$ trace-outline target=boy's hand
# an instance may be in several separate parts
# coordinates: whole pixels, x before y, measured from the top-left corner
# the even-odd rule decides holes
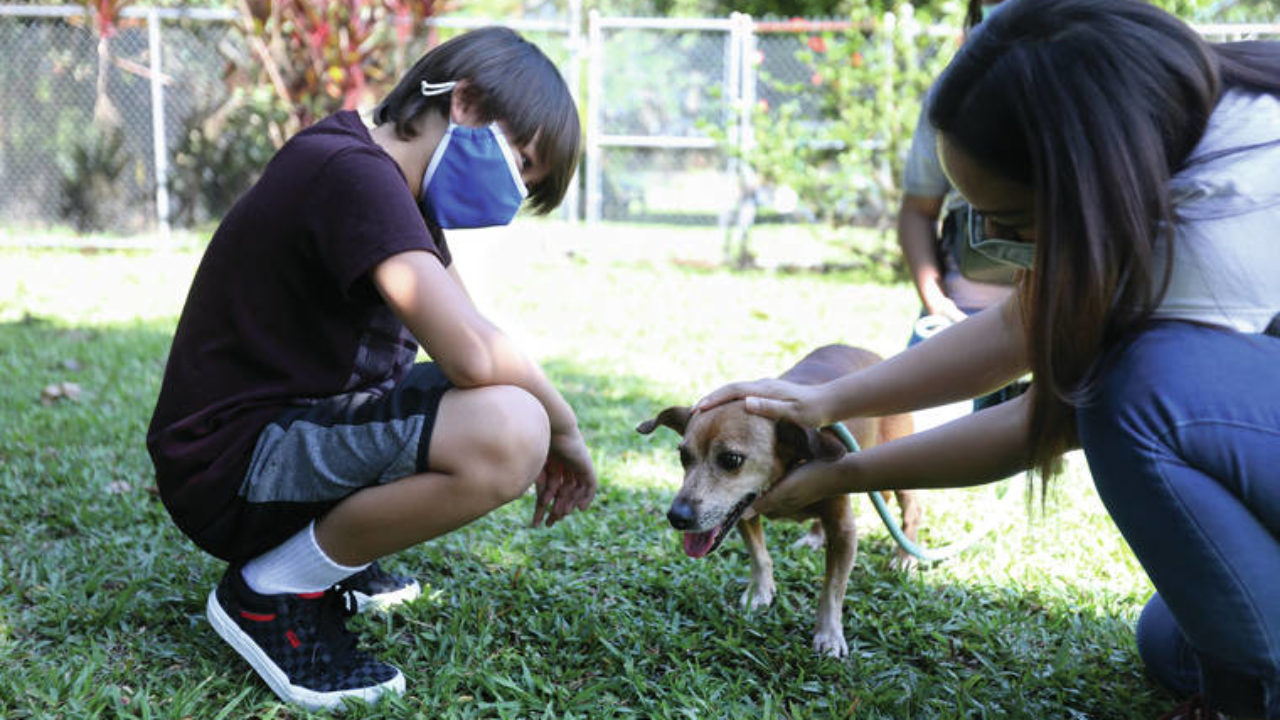
[[[545,520],[546,527],[550,527],[574,510],[584,510],[589,507],[596,493],[597,481],[593,464],[580,433],[575,430],[572,434],[553,434],[546,464],[536,480],[536,500],[532,526],[537,527]]]

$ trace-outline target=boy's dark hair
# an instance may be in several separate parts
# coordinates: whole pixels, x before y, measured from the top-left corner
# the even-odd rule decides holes
[[[466,101],[475,105],[486,122],[501,120],[517,144],[525,144],[536,136],[537,159],[551,168],[548,176],[530,188],[529,200],[534,213],[545,214],[560,204],[573,177],[580,151],[580,128],[576,105],[562,76],[541,50],[512,30],[498,26],[473,30],[448,40],[425,54],[373,111],[374,124],[393,123],[398,137],[409,140],[417,135],[419,119],[429,111],[448,116],[451,92],[427,97],[421,93],[422,82],[439,83],[466,80],[466,87],[453,90],[467,93]]]
[[[1034,380],[1030,442],[1036,466],[1047,472],[1059,454],[1075,443],[1074,406],[1086,402],[1095,388],[1105,350],[1128,337],[1150,318],[1168,283],[1172,254],[1161,270],[1155,253],[1160,227],[1172,227],[1172,209],[1166,186],[1198,143],[1225,86],[1280,93],[1280,43],[1208,44],[1179,19],[1141,0],[1007,0],[999,11],[977,26],[939,80],[930,99],[929,120],[944,137],[990,171],[1033,189],[1036,195],[1036,267],[1019,289]]]

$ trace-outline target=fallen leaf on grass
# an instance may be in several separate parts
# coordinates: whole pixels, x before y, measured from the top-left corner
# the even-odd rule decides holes
[[[42,390],[41,397],[41,404],[47,406],[52,405],[60,400],[77,401],[82,393],[81,387],[75,383],[66,381],[48,385]]]

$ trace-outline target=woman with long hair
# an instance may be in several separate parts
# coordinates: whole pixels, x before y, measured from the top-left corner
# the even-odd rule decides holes
[[[929,111],[944,168],[954,184],[986,219],[988,250],[1025,268],[1015,296],[874,367],[817,387],[799,387],[776,381],[737,382],[711,393],[698,408],[745,397],[748,411],[819,427],[839,418],[897,413],[973,397],[1031,372],[1033,383],[1026,395],[937,428],[831,462],[805,465],[757,503],[758,510],[785,511],[830,494],[881,489],[954,487],[991,481],[1032,466],[1049,476],[1063,451],[1082,447],[1101,498],[1157,590],[1138,623],[1138,648],[1152,676],[1174,693],[1197,696],[1200,707],[1247,717],[1280,717],[1280,336],[1280,42],[1209,44],[1179,19],[1140,0],[1010,0],[976,29],[936,85]]]

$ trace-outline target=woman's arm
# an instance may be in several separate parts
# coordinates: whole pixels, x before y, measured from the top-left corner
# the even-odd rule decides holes
[[[1030,367],[1017,295],[1010,295],[998,304],[947,328],[932,337],[885,361],[828,383],[828,419],[832,421],[854,416],[878,416],[910,411],[973,398],[996,390],[1024,375]]]
[[[975,485],[1006,478],[1030,466],[1030,455],[1027,441],[1031,400],[1028,392],[1004,403],[960,418],[935,428],[908,436],[827,462],[812,462],[797,468],[755,503],[756,511],[762,513],[794,513],[818,500],[840,494],[881,490],[932,489]]]
[[[774,418],[784,418],[814,428],[847,418],[896,414],[972,398],[995,390],[1022,376],[1029,368],[1018,300],[1012,295],[1001,302],[880,363],[821,385],[804,386],[777,380],[765,380],[727,385],[709,394],[696,405],[697,411],[745,397],[748,411]]]

